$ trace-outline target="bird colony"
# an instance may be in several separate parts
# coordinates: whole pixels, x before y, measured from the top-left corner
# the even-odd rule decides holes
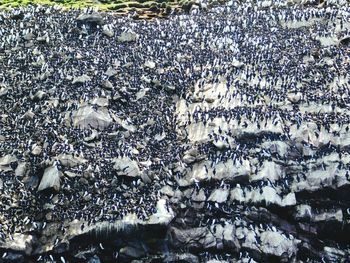
[[[350,8],[347,1],[232,1],[208,10],[200,3],[193,6],[188,14],[173,14],[166,19],[146,21],[89,10],[62,10],[56,7],[29,6],[0,13],[0,262],[213,262],[348,262],[350,255],[350,152],[349,107],[350,63]]]

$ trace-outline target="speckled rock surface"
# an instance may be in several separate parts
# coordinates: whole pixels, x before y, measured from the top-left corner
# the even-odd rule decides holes
[[[342,1],[230,1],[225,4],[206,11],[200,4],[188,14],[172,15],[167,19],[147,21],[102,13],[84,14],[76,10],[64,11],[58,8],[29,7],[0,14],[0,262],[189,262],[348,262],[350,250],[349,105],[349,53],[350,7]]]

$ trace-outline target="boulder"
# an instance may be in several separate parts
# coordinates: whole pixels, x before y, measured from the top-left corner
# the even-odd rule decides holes
[[[259,245],[257,241],[257,237],[256,233],[252,230],[245,227],[238,227],[236,230],[236,232],[237,238],[242,240],[242,247],[255,251],[259,250]]]
[[[12,164],[17,162],[17,157],[13,155],[9,155],[9,154],[0,158],[0,172],[3,171],[12,171],[11,163]]]
[[[146,67],[151,69],[155,68],[156,65],[154,61],[148,60],[147,60],[144,65]]]
[[[113,114],[112,113],[112,117],[114,121],[124,129],[127,131],[131,132],[135,132],[137,127],[132,124],[126,119],[122,119],[117,116]]]
[[[32,32],[30,32],[28,33],[23,36],[24,40],[28,41],[32,40],[35,36]]]
[[[340,44],[345,45],[349,45],[350,43],[350,36],[346,36],[342,38],[339,40],[339,42]]]
[[[141,175],[141,172],[138,165],[136,161],[129,159],[131,158],[125,157],[121,157],[123,158],[118,158],[114,159],[114,164],[113,168],[117,173],[119,176],[138,177]]]
[[[190,164],[196,161],[196,157],[193,156],[188,154],[185,154],[183,157],[183,162],[187,164]]]
[[[198,192],[194,192],[191,197],[192,201],[199,202],[204,202],[206,201],[206,197],[205,193],[203,189],[199,190]]]
[[[338,249],[333,247],[326,246],[323,248],[325,255],[326,260],[327,258],[327,262],[346,262],[349,258],[349,251],[345,250]]]
[[[8,154],[9,155],[6,155],[0,158],[0,166],[8,166],[12,163],[18,162],[17,161],[17,160],[16,156]]]
[[[174,196],[174,191],[170,186],[166,185],[167,186],[162,187],[160,190],[161,193],[170,197]]]
[[[296,92],[298,93],[288,93],[287,96],[288,100],[293,103],[297,103],[300,102],[301,98],[302,100],[302,93],[300,92]]]
[[[54,158],[54,159],[59,160],[62,166],[68,167],[70,168],[75,167],[79,165],[84,164],[88,161],[87,160],[78,156],[76,156],[68,154],[61,154],[55,157]]]
[[[25,162],[20,162],[16,168],[15,171],[15,176],[22,177],[25,175],[28,169],[28,164]]]
[[[59,191],[60,187],[60,179],[61,173],[58,169],[57,166],[54,165],[45,169],[44,173],[38,188],[38,191],[42,191],[48,189],[54,189],[55,191]]]
[[[336,210],[332,212],[333,211],[327,211],[319,213],[314,215],[312,221],[315,222],[325,222],[334,221],[343,222],[343,214],[341,209],[336,209]]]
[[[128,246],[121,248],[119,252],[121,256],[128,258],[139,258],[144,257],[147,253],[147,251],[141,246]]]
[[[112,89],[114,88],[112,83],[108,80],[105,80],[101,82],[101,86],[106,89],[110,90],[114,90]]]
[[[156,213],[152,214],[147,222],[149,224],[155,225],[153,224],[162,225],[167,225],[174,219],[175,215],[174,211],[172,210],[170,206],[168,206],[167,201],[164,199],[159,199],[156,206]]]
[[[208,199],[208,201],[216,202],[219,203],[223,203],[227,201],[229,194],[229,190],[227,189],[223,189],[219,188],[221,189],[217,189],[212,192]]]
[[[107,107],[109,104],[109,99],[105,97],[96,97],[91,100],[90,99],[90,103],[93,105],[96,105],[100,107]]]
[[[298,249],[297,248],[298,242],[299,244],[301,240],[293,239],[294,240],[288,239],[280,233],[279,232],[269,231],[265,231],[261,233],[260,237],[261,241],[261,245],[260,248],[263,253],[278,256],[282,256],[282,254],[287,253],[288,256],[291,257],[296,255]]]
[[[45,92],[41,90],[37,91],[33,96],[32,99],[37,101],[41,100],[46,96],[46,92]]]
[[[114,30],[109,27],[108,25],[104,25],[103,28],[102,33],[108,37],[113,37],[114,35]]]
[[[303,204],[302,204],[295,207],[295,212],[294,217],[298,220],[307,220],[311,219],[313,215],[311,206]]]
[[[111,67],[110,66],[104,74],[109,77],[111,77],[116,75],[119,73],[113,68]]]
[[[89,136],[85,137],[84,136],[84,141],[88,142],[93,141],[99,139],[100,134],[96,130],[92,130],[91,134]]]
[[[229,148],[230,146],[226,141],[222,140],[215,140],[214,142],[213,140],[213,145],[220,150],[223,150]]]
[[[284,175],[281,166],[272,161],[264,161],[263,165],[257,173],[252,174],[251,179],[251,181],[261,180],[265,180],[269,179],[272,182],[279,180]]]
[[[4,96],[8,94],[10,90],[10,88],[4,85],[1,85],[0,83],[0,97]]]
[[[200,154],[198,150],[196,148],[192,148],[188,150],[184,153],[183,159],[182,157],[184,163],[189,164],[194,163],[194,162],[202,160],[206,157],[205,156]]]
[[[103,23],[103,17],[98,13],[93,13],[91,14],[80,14],[76,19],[78,22],[85,23],[93,24],[98,25],[102,25]]]
[[[127,32],[123,32],[118,36],[117,40],[120,42],[134,42],[138,40],[138,36],[135,32],[131,31],[125,31]]]
[[[81,84],[91,81],[91,79],[88,75],[84,74],[83,75],[76,77],[75,76],[72,82],[72,84]]]
[[[234,202],[238,202],[241,203],[245,202],[246,198],[245,200],[245,195],[243,189],[241,187],[237,187],[232,190],[231,189],[230,196],[230,201]]]
[[[226,224],[223,229],[223,242],[224,246],[232,249],[239,250],[240,248],[240,244],[238,240],[234,234],[235,232],[235,226],[231,224]]]
[[[234,58],[231,63],[232,63],[233,66],[237,68],[241,68],[244,64],[245,63],[241,62]]]
[[[92,128],[102,130],[109,126],[113,121],[109,114],[107,109],[103,108],[94,109],[92,106],[83,106],[78,109],[78,110],[73,112],[72,116],[73,126],[76,127],[83,129],[88,128]]]
[[[182,229],[174,227],[171,227],[170,230],[172,239],[172,245],[173,245],[180,248],[184,246],[185,246],[189,248],[203,248],[204,243],[206,238],[206,236],[209,231],[206,227],[202,227],[187,229]]]
[[[288,206],[292,206],[296,205],[297,201],[296,202],[296,197],[294,192],[291,192],[281,198],[281,203],[279,205],[283,207]]]
[[[24,253],[22,254],[30,255],[33,251],[33,247],[36,241],[36,238],[32,235],[18,233],[14,233],[11,239],[5,240],[5,242],[4,243],[0,242],[0,248],[14,251]]]
[[[31,154],[32,152],[32,154],[37,156],[41,154],[42,150],[42,146],[40,145],[34,144],[32,148]]]

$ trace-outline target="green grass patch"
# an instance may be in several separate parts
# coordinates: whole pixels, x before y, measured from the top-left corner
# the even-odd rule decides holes
[[[177,0],[157,0],[153,1],[145,0],[132,1],[118,0],[65,0],[0,0],[0,9],[4,9],[15,8],[21,6],[40,4],[41,5],[57,5],[68,8],[77,8],[94,7],[98,9],[103,11],[112,10],[119,10],[127,8],[147,9],[154,8],[163,8],[167,6],[163,4],[179,5]]]
[[[164,17],[171,13],[172,9],[178,10],[181,9],[186,12],[190,11],[191,7],[196,2],[193,0],[0,0],[0,9],[6,9],[15,8],[20,6],[33,5],[57,5],[69,9],[69,8],[80,9],[88,7],[93,7],[101,11],[112,11],[119,14],[124,14],[132,11],[136,11],[137,17],[141,19],[153,18],[154,17]],[[209,0],[209,4],[214,3],[221,3],[228,0]]]

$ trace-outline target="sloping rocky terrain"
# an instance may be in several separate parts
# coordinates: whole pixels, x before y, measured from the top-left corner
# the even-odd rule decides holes
[[[280,1],[232,1],[205,12],[193,7],[189,14],[171,16],[167,19],[146,21],[116,16],[112,13],[81,12],[76,10],[63,11],[56,7],[32,7],[0,12],[0,262],[293,262],[348,262],[350,257],[349,98],[349,50],[350,9],[346,1],[308,2],[299,3]]]

